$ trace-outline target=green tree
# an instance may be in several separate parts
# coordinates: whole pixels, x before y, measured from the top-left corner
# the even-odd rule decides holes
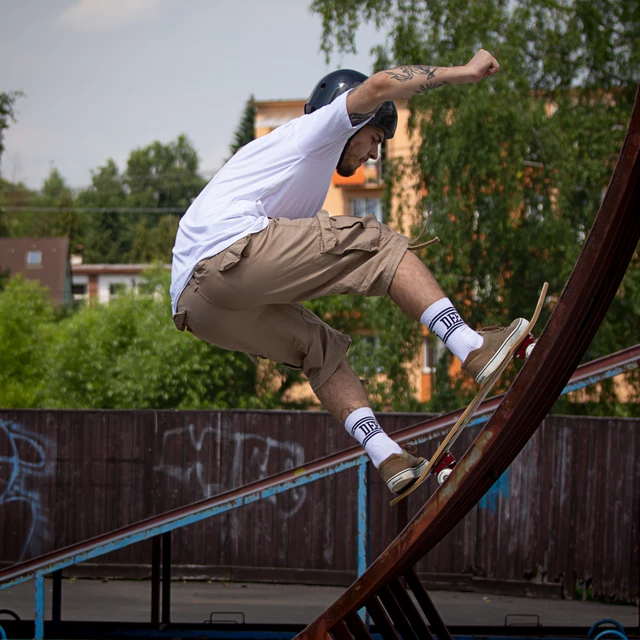
[[[171,262],[171,252],[175,241],[180,215],[176,214],[161,215],[157,214],[148,214],[138,221],[132,229],[133,234],[131,246],[130,261],[148,263],[160,262],[167,263]]]
[[[22,212],[14,211],[13,208],[26,206],[35,202],[37,197],[37,193],[29,189],[22,183],[15,184],[0,178],[0,236],[8,236],[17,235],[14,231],[16,225],[20,226]]]
[[[178,207],[186,209],[207,183],[198,175],[199,158],[190,140],[183,133],[173,142],[166,144],[156,141],[145,147],[133,150],[130,154],[124,177],[124,181],[128,188],[129,196],[128,203],[129,207]]]
[[[72,247],[77,240],[79,231],[78,220],[73,193],[56,167],[52,167],[49,175],[44,182],[40,192],[31,192],[18,185],[13,185],[11,189],[7,189],[6,200],[16,206],[25,207],[19,211],[10,212],[10,231],[12,236],[52,237],[69,237]]]
[[[446,87],[411,99],[411,125],[423,140],[415,160],[428,193],[415,217],[417,223],[423,208],[434,213],[432,229],[443,242],[425,253],[425,261],[472,326],[502,323],[510,317],[531,314],[542,281],[549,280],[551,296],[560,294],[592,223],[622,143],[635,92],[640,54],[640,6],[611,0],[568,0],[562,4],[543,0],[434,0],[430,2],[378,0],[358,4],[347,0],[313,0],[311,7],[323,20],[325,52],[354,50],[357,25],[370,20],[388,32],[388,45],[377,47],[375,68],[407,64],[456,65],[466,63],[480,46],[492,51],[502,65],[499,75],[475,85]],[[637,318],[627,312],[637,307],[637,286],[631,269],[585,359],[590,359],[637,342]],[[465,389],[440,376],[433,407],[438,410],[461,405]],[[390,173],[402,180],[404,166],[395,166]],[[539,324],[543,324],[551,309],[546,309]],[[445,361],[438,370],[449,370]]]
[[[0,292],[2,292],[5,288],[11,276],[10,270],[8,269],[0,269]]]
[[[40,203],[44,207],[58,209],[53,212],[39,217],[42,226],[39,235],[48,236],[69,237],[72,247],[77,239],[78,229],[77,211],[75,209],[75,201],[72,191],[56,167],[52,167],[49,175],[42,186]]]
[[[168,273],[160,271],[147,273],[145,291],[138,295],[124,295],[109,304],[86,307],[70,315],[56,315],[46,289],[17,275],[9,280],[0,291],[0,361],[3,365],[0,375],[0,407],[9,408],[197,409],[221,409],[259,407],[272,408],[268,394],[261,393],[255,366],[246,355],[221,350],[195,338],[191,334],[178,332],[172,324],[168,293]]]
[[[20,274],[7,281],[0,293],[0,361],[3,365],[0,369],[0,406],[7,408],[28,408],[41,406],[43,387],[48,376],[47,364],[54,328],[54,310],[49,298],[49,291],[34,281],[25,280]]]
[[[78,194],[77,203],[79,211],[84,260],[88,263],[115,263],[126,262],[130,254],[133,241],[131,227],[128,223],[128,216],[120,210],[126,206],[127,194],[123,179],[113,159],[109,159],[105,164],[92,171],[92,185]],[[83,208],[94,210],[83,212]]]
[[[54,345],[49,354],[49,373],[45,399],[46,406],[62,408],[157,409],[243,408],[256,405],[256,368],[247,356],[215,348],[187,333],[177,332],[171,320],[167,273],[147,274],[147,294],[120,296],[108,304],[86,307],[58,323]]]
[[[234,133],[233,141],[229,147],[231,155],[235,154],[240,148],[252,141],[255,137],[255,118],[257,110],[255,106],[255,99],[253,93],[246,103],[240,120]]]
[[[16,99],[24,94],[21,92],[0,92],[0,168],[4,149],[4,132],[9,126],[10,121],[16,122],[14,106]],[[7,204],[5,197],[5,192],[9,189],[10,183],[3,180],[0,175],[0,236],[4,236],[10,234],[10,224],[7,213],[3,208],[3,204]]]
[[[10,92],[0,92],[0,164],[4,148],[3,140],[4,138],[4,132],[9,126],[10,121],[16,122],[14,106],[16,100],[24,95],[21,91],[12,91]]]
[[[159,213],[128,214],[131,229],[132,245],[130,259],[134,261],[147,262],[157,260],[170,261],[178,220],[191,203],[204,187],[207,182],[198,175],[199,163],[198,155],[191,142],[185,135],[180,135],[173,143],[165,144],[156,141],[146,147],[133,150],[129,157],[123,179],[128,192],[127,206],[133,208],[178,208],[179,212],[163,214]]]

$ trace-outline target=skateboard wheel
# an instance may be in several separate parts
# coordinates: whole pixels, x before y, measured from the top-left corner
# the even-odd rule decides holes
[[[531,354],[534,348],[536,343],[534,342],[533,342],[526,347],[525,353],[525,357],[528,358]]]
[[[444,483],[452,473],[452,469],[450,468],[445,468],[439,472],[437,476],[437,480],[439,484],[440,485],[445,484]]]
[[[529,333],[513,356],[519,359],[526,359],[530,353],[529,349],[535,342],[535,338],[533,334]]]

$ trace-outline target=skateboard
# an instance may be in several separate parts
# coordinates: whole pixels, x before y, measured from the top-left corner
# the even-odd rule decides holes
[[[509,350],[509,354],[497,369],[482,385],[474,398],[444,439],[421,474],[412,485],[390,502],[392,506],[396,504],[415,490],[432,474],[436,476],[439,484],[443,484],[452,472],[456,464],[456,460],[450,450],[452,446],[467,425],[502,373],[510,363],[513,357],[527,359],[536,342],[532,332],[541,312],[549,284],[545,282],[543,286],[533,315],[522,336]]]

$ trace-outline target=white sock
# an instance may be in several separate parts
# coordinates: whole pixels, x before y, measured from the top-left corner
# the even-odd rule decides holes
[[[420,319],[421,323],[443,340],[447,348],[464,363],[470,352],[482,346],[483,342],[482,336],[468,326],[461,317],[448,298],[443,298],[434,303],[424,311]]]
[[[345,422],[345,428],[349,434],[355,438],[365,449],[375,467],[378,468],[381,462],[393,454],[403,453],[401,447],[387,435],[382,429],[376,419],[372,410],[368,407],[364,407],[356,410],[349,415]]]

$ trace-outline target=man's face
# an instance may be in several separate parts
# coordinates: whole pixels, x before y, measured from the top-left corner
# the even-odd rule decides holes
[[[375,125],[365,125],[358,133],[349,140],[345,148],[336,170],[340,176],[345,177],[352,176],[359,167],[365,162],[370,159],[377,160],[379,146],[384,140],[384,131]]]

